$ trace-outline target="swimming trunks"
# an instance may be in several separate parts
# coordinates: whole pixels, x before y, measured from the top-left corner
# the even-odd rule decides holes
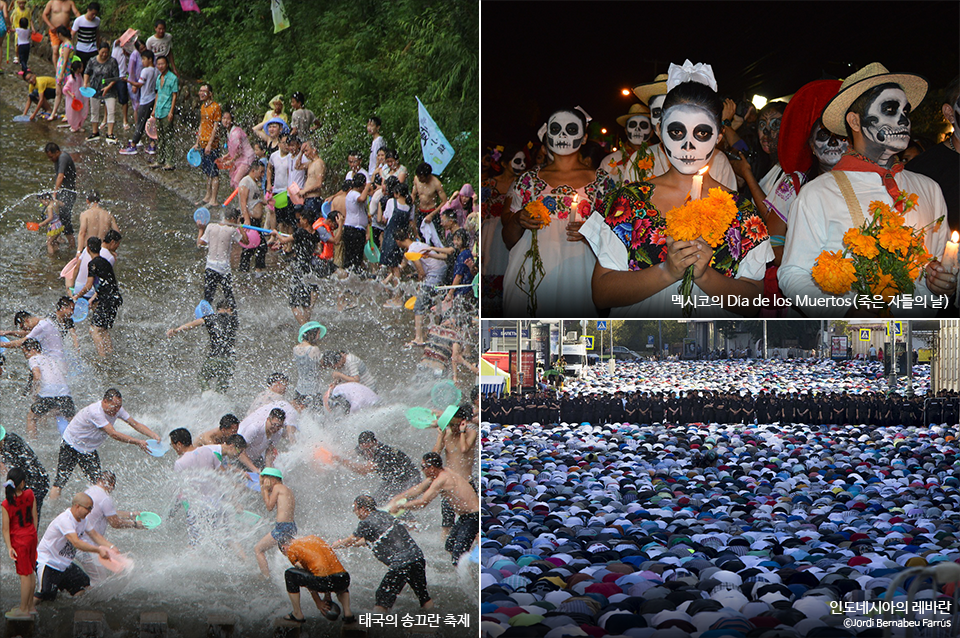
[[[297,536],[297,527],[295,522],[277,522],[274,528],[271,532],[272,537],[279,542],[284,537],[292,538]]]

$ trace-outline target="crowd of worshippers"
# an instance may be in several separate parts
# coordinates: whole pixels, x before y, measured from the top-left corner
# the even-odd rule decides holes
[[[743,394],[734,387],[727,390],[690,390],[678,392],[618,392],[603,394],[577,395],[549,390],[524,394],[483,397],[484,421],[506,425],[578,423],[732,423],[799,423],[832,425],[855,424],[879,426],[921,426],[940,423],[955,424],[960,422],[960,395],[955,391],[943,390],[925,395],[906,396],[901,394],[830,392],[825,393],[764,391]]]

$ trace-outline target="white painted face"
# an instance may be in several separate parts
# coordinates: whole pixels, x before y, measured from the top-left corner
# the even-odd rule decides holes
[[[818,123],[814,132],[811,137],[812,149],[817,159],[823,166],[832,168],[840,159],[843,154],[847,151],[849,144],[846,138],[835,135]]]
[[[662,111],[662,105],[666,97],[665,93],[664,95],[653,96],[650,100],[649,105],[651,112],[651,121],[654,127],[659,127],[661,123]]]
[[[514,173],[518,175],[526,170],[526,157],[522,151],[518,151],[510,160],[510,166]]]
[[[570,112],[561,111],[553,114],[548,121],[546,135],[547,147],[554,155],[569,155],[577,152],[582,143],[585,132],[581,120]]]
[[[911,126],[909,118],[910,107],[904,91],[899,88],[887,88],[880,93],[868,107],[866,113],[861,122],[861,129],[865,138],[870,142],[883,147],[895,153],[904,150],[909,145]]]
[[[663,113],[661,125],[663,147],[672,165],[682,174],[694,174],[703,168],[712,156],[718,140],[717,124],[714,117],[706,110],[698,106],[690,104],[678,104]]]
[[[638,115],[628,119],[625,126],[627,137],[632,145],[639,146],[650,138],[652,131],[651,121],[649,117],[644,115]]]

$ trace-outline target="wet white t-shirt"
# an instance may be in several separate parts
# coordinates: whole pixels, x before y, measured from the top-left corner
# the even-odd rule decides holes
[[[53,321],[47,318],[42,318],[37,324],[26,336],[26,338],[37,340],[40,344],[42,349],[42,353],[50,357],[59,361],[63,361],[64,357],[62,339],[58,328]]]
[[[354,382],[348,382],[337,385],[331,392],[331,397],[342,397],[350,404],[351,412],[355,412],[360,409],[376,405],[380,399],[379,395],[371,389],[362,384]]]
[[[108,436],[102,429],[108,425],[113,425],[117,419],[128,420],[131,416],[121,407],[116,416],[111,417],[104,412],[101,401],[97,401],[79,411],[69,423],[63,434],[63,440],[79,452],[88,454],[96,451]]]
[[[288,403],[283,401],[264,405],[254,411],[240,423],[238,433],[242,435],[248,444],[246,452],[250,460],[256,460],[263,457],[270,445],[276,446],[283,434],[282,428],[272,436],[268,437],[265,428],[266,421],[272,409],[277,408],[284,410],[286,417],[284,426],[295,426],[297,422],[297,411]]]
[[[200,240],[208,246],[206,268],[224,275],[230,274],[230,259],[232,244],[240,241],[242,236],[238,228],[214,223],[207,226]]]
[[[199,447],[181,456],[175,463],[174,468],[180,472],[206,470],[218,470],[222,464],[222,449],[220,444],[212,444]]]
[[[51,521],[37,547],[38,563],[45,564],[61,572],[68,568],[78,551],[66,538],[67,534],[76,533],[79,537],[87,528],[86,518],[78,522],[74,517],[72,511],[68,508]]]
[[[40,386],[36,396],[43,397],[63,397],[70,396],[70,391],[60,362],[52,357],[42,353],[33,356],[27,361],[30,370],[40,370]]]
[[[98,485],[93,485],[84,492],[93,499],[93,508],[85,519],[86,527],[89,530],[93,530],[101,535],[105,534],[108,523],[107,518],[118,515],[112,498],[103,488]],[[91,538],[88,542],[93,542]]]

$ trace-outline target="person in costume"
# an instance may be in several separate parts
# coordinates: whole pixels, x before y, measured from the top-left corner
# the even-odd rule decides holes
[[[960,77],[955,77],[945,89],[945,98],[941,107],[941,112],[946,122],[952,126],[952,134],[945,139],[943,143],[934,146],[912,160],[907,165],[908,170],[931,177],[940,185],[947,205],[947,220],[951,231],[960,231],[960,181],[957,177],[960,173]]]
[[[580,230],[598,258],[592,280],[593,300],[599,308],[611,308],[611,317],[666,317],[682,315],[684,307],[674,299],[687,268],[694,267],[691,297],[721,296],[726,303],[729,294],[748,301],[734,308],[734,312],[747,313],[762,291],[762,279],[766,264],[772,257],[766,228],[752,204],[744,199],[737,203],[737,213],[715,251],[702,237],[689,241],[675,241],[666,235],[664,213],[683,206],[688,201],[707,197],[710,189],[723,189],[711,173],[703,175],[699,194],[692,192],[697,175],[717,153],[722,106],[710,65],[692,65],[688,60],[683,66],[671,65],[669,71],[668,92],[662,106],[660,129],[663,135],[662,147],[671,167],[663,174],[648,181],[625,184],[604,198],[601,211],[592,215]],[[718,312],[717,306],[710,306],[711,317]]]
[[[639,180],[640,170],[639,162],[646,160],[652,162],[646,150],[646,145],[653,135],[654,130],[650,115],[650,109],[644,104],[632,104],[628,113],[617,118],[618,124],[624,128],[625,135],[621,137],[621,147],[603,158],[599,166],[619,182]],[[638,153],[642,149],[646,152]]]
[[[538,231],[538,242],[544,273],[536,289],[537,305],[536,317],[564,317],[589,315],[594,309],[591,299],[590,280],[596,260],[578,230],[606,191],[614,187],[614,180],[601,170],[593,171],[583,165],[580,150],[587,137],[588,117],[579,109],[564,109],[553,112],[539,132],[552,157],[545,166],[522,174],[508,195],[509,204],[501,218],[503,225],[502,237],[510,252],[504,280],[504,317],[529,316],[528,281],[519,276],[525,267],[528,272],[532,265],[526,255],[532,243],[532,230],[538,229],[538,223],[524,207],[536,200],[552,195],[556,206],[550,213],[551,223]]]
[[[805,186],[791,206],[782,263],[777,274],[781,289],[808,317],[837,316],[836,302],[852,305],[856,293],[852,291],[840,296],[824,292],[813,279],[812,269],[822,251],[842,251],[844,232],[862,225],[873,214],[867,207],[874,201],[883,202],[903,213],[905,226],[917,229],[926,228],[924,243],[927,252],[934,257],[918,277],[913,296],[930,299],[940,295],[953,295],[956,290],[956,269],[946,269],[938,262],[946,246],[948,225],[934,222],[946,214],[946,205],[939,186],[932,179],[903,169],[895,156],[909,144],[911,110],[921,102],[927,91],[927,81],[915,74],[891,73],[879,63],[870,63],[844,80],[838,93],[825,108],[822,119],[825,127],[834,135],[845,135],[851,139],[853,150],[842,157],[831,172],[820,176]],[[895,202],[901,194],[916,195],[917,204],[904,212],[902,202]],[[914,311],[929,312],[928,305],[916,304]],[[900,315],[905,309],[892,309]]]

